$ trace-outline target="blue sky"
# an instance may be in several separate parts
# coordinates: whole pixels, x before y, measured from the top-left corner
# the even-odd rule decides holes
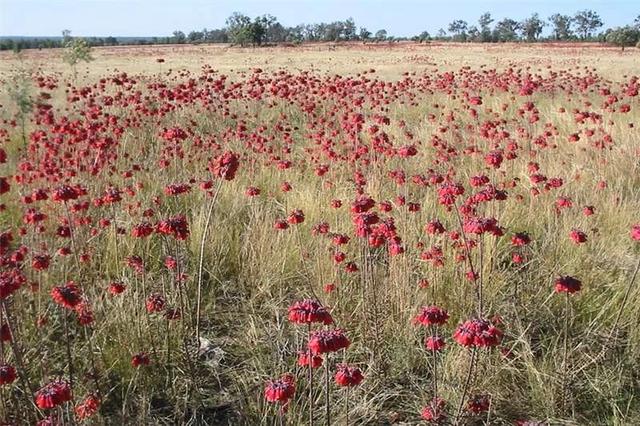
[[[384,27],[390,35],[411,36],[426,30],[433,34],[440,28],[446,28],[449,22],[459,18],[475,24],[479,15],[488,10],[496,18],[511,17],[519,20],[537,11],[544,18],[556,12],[570,14],[588,8],[598,11],[606,26],[616,26],[631,23],[640,13],[640,0],[407,0],[127,0],[0,0],[0,35],[55,36],[60,34],[62,29],[70,29],[75,36],[167,36],[177,29],[187,32],[194,29],[223,27],[227,16],[236,10],[252,16],[268,13],[278,17],[280,22],[287,26],[302,23],[341,20],[352,16],[359,27],[364,26],[373,32]]]

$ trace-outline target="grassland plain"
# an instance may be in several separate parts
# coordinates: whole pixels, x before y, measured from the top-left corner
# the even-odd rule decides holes
[[[114,424],[309,424],[418,424],[430,421],[445,424],[631,425],[640,423],[640,405],[637,400],[640,345],[638,292],[633,281],[640,258],[640,175],[638,50],[578,44],[430,44],[313,45],[251,49],[222,46],[170,46],[95,48],[92,63],[79,65],[75,78],[57,50],[0,53],[1,151],[0,229],[3,365],[17,373],[0,388],[2,418],[9,424],[61,423]],[[313,324],[313,330],[342,328],[350,340],[349,347],[333,353],[320,352],[324,362],[309,381],[307,368],[298,364],[308,348],[309,328],[291,321],[291,305],[303,299],[317,299],[331,314],[333,325]],[[295,378],[295,392],[272,403],[265,399],[265,383],[288,372]],[[365,379],[356,386],[340,386],[334,378],[340,362],[360,369]],[[30,100],[23,127],[17,107],[20,89]],[[424,348],[427,338],[443,338],[445,346],[437,351]],[[431,318],[434,305],[447,311],[445,321]],[[484,320],[478,337],[465,323]]]

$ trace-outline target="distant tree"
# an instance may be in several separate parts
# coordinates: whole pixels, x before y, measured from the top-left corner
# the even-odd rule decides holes
[[[620,27],[608,30],[605,38],[606,42],[613,44],[622,48],[623,52],[626,46],[627,47],[633,46],[640,41],[640,30],[634,26],[628,25],[629,26]]]
[[[510,18],[505,18],[497,23],[494,29],[494,40],[504,42],[517,40],[517,32],[520,26],[518,22]]]
[[[387,39],[387,31],[384,29],[380,29],[375,33],[374,37],[376,41],[383,41]]]
[[[467,36],[468,40],[477,41],[481,41],[481,33],[475,25],[471,25],[473,26],[469,27]]]
[[[418,37],[418,41],[422,42],[430,40],[431,37],[430,36],[429,32],[425,30],[421,33],[420,33]]]
[[[523,37],[529,42],[533,42],[537,40],[543,29],[546,23],[540,19],[538,14],[534,13],[528,18],[524,20],[520,23],[519,28]]]
[[[173,32],[172,39],[172,43],[177,44],[183,44],[187,41],[186,35],[181,31],[177,30]]]
[[[460,41],[466,41],[467,37],[467,33],[468,25],[466,21],[462,20],[455,20],[448,25],[448,31],[454,35],[454,39]]]
[[[63,40],[62,39],[63,44],[65,44],[71,40],[71,30],[67,29],[63,29],[65,30],[62,30],[62,34]]]
[[[445,39],[447,38],[447,34],[445,30],[442,28],[440,28],[437,33],[437,38],[440,39]]]
[[[353,40],[357,39],[356,26],[354,19],[350,17],[344,22],[343,31],[343,36],[345,40]]]
[[[253,42],[254,37],[253,32],[254,27],[251,18],[239,12],[234,12],[226,21],[228,37],[231,43],[243,46]]]
[[[191,43],[195,43],[204,40],[204,36],[203,32],[199,31],[192,31],[187,35],[187,40]]]
[[[485,12],[485,13],[481,15],[478,21],[480,28],[480,41],[484,42],[488,42],[492,41],[492,35],[490,25],[494,20],[489,12]]]
[[[576,30],[582,39],[585,40],[589,38],[595,30],[603,26],[603,23],[600,17],[595,11],[589,10],[584,10],[576,13],[573,18],[573,22],[576,27]]]
[[[571,26],[573,21],[572,17],[568,15],[564,15],[556,13],[556,14],[551,15],[548,19],[552,26],[553,26],[552,35],[555,40],[567,40],[571,38],[573,33],[572,34]]]
[[[634,22],[634,26],[637,28],[640,28],[640,15],[639,15],[635,18]]]
[[[111,36],[105,38],[105,44],[109,46],[114,46],[118,45],[118,41],[115,37]]]
[[[359,34],[359,38],[364,41],[365,41],[369,40],[372,34],[367,28],[361,26]]]

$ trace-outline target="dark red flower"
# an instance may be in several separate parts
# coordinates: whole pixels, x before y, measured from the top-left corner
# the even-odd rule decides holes
[[[16,378],[16,371],[14,367],[10,365],[6,364],[0,364],[0,386],[3,385],[10,384],[14,382]]]
[[[474,414],[480,414],[488,411],[491,403],[490,395],[475,395],[468,400],[467,407],[468,411]]]
[[[294,396],[295,390],[295,384],[294,377],[290,374],[284,374],[281,378],[274,380],[270,380],[266,382],[264,392],[265,398],[268,402],[285,404]]]
[[[73,309],[81,302],[82,290],[73,282],[71,281],[66,284],[62,286],[58,286],[54,287],[51,291],[51,295],[55,302],[60,305],[68,309]]]
[[[437,325],[444,325],[447,321],[449,317],[448,312],[444,309],[433,305],[431,306],[426,306],[422,307],[420,312],[413,320],[413,324],[420,324],[424,326]]]
[[[350,343],[343,330],[339,329],[333,330],[319,330],[312,333],[308,345],[313,354],[320,354],[337,351],[341,349],[345,349],[349,347]]]
[[[145,366],[149,365],[150,361],[149,355],[143,352],[141,352],[136,354],[132,357],[131,362],[132,366],[136,368],[140,366]]]
[[[56,380],[49,383],[36,392],[35,397],[37,406],[41,409],[51,409],[64,403],[71,400],[72,397],[70,384],[63,380]]]
[[[209,169],[214,176],[225,179],[225,180],[229,181],[234,179],[239,166],[239,162],[238,155],[234,153],[229,151],[217,157],[209,163]]]
[[[439,336],[430,336],[425,339],[425,348],[431,351],[439,352],[441,350],[445,347],[446,343],[443,337]]]
[[[445,411],[446,407],[446,401],[438,397],[432,399],[430,403],[422,409],[421,417],[428,422],[433,423],[439,423],[445,420],[447,416]]]
[[[293,305],[288,308],[288,317],[289,321],[300,324],[319,323],[327,325],[332,324],[333,320],[330,313],[318,301],[310,299],[303,299],[305,300],[295,302]]]
[[[335,381],[337,385],[345,387],[348,386],[356,386],[360,384],[364,378],[360,369],[356,367],[352,367],[345,364],[340,364],[336,365],[337,371],[335,375]]]
[[[454,334],[453,337],[460,345],[467,347],[473,346],[478,347],[487,347],[496,346],[500,343],[502,336],[502,332],[489,320],[480,318],[476,318],[467,321],[459,325]]]
[[[312,368],[317,368],[321,366],[323,362],[323,358],[318,355],[309,355],[309,351],[300,351],[298,353],[297,364],[302,367],[306,367],[309,365],[309,361],[311,358],[311,364]]]
[[[559,293],[564,292],[571,294],[578,292],[581,288],[581,281],[573,277],[569,276],[563,276],[556,279],[555,284],[555,291]]]

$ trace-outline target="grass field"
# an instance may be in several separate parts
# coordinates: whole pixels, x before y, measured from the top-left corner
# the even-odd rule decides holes
[[[639,52],[593,45],[325,44],[253,49],[201,46],[93,48],[94,61],[70,70],[57,50],[0,53],[0,302],[0,410],[6,424],[172,424],[406,424],[631,425],[639,423],[640,311],[635,278],[640,260]],[[312,351],[319,368],[301,366]],[[336,338],[342,329],[350,344]]]

